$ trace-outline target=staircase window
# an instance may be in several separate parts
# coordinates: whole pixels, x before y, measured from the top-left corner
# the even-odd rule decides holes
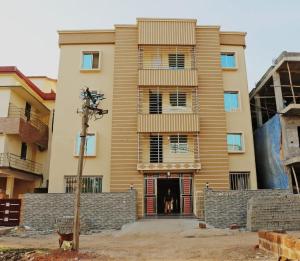
[[[149,91],[149,113],[152,114],[161,114],[162,112],[162,94],[158,92]]]
[[[150,138],[150,163],[162,163],[163,161],[163,136],[161,135],[151,135]]]

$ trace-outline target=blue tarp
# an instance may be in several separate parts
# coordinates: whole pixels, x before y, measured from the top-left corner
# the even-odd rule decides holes
[[[261,127],[256,130],[254,134],[255,152],[257,171],[258,184],[259,188],[272,189],[288,189],[288,177],[285,170],[284,166],[280,157],[281,141],[281,129],[280,118],[278,114],[276,114]]]

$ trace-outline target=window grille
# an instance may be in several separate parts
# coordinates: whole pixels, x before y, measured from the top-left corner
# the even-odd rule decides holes
[[[81,192],[84,193],[101,193],[102,191],[102,177],[89,176],[85,176],[83,177],[82,178],[82,188]],[[68,193],[74,193],[76,189],[77,177],[75,176],[65,176],[65,192]]]
[[[169,64],[169,68],[174,69],[184,69],[185,61],[185,56],[184,54],[180,54],[174,53],[176,54],[169,54],[168,57]]]
[[[152,114],[161,114],[162,112],[162,93],[159,92],[149,91],[149,113]]]
[[[151,135],[150,138],[150,163],[162,163],[163,161],[163,136],[161,135]]]
[[[177,89],[177,92],[173,93],[170,93],[170,105],[176,107],[186,107],[186,93],[180,92],[179,93]]]
[[[233,190],[243,190],[250,189],[250,173],[248,172],[230,172],[230,189]]]
[[[170,138],[170,152],[173,153],[187,153],[188,151],[188,140],[187,135],[171,135]]]

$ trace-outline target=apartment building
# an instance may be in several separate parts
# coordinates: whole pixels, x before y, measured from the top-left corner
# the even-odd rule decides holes
[[[132,25],[115,25],[114,30],[93,30],[59,31],[60,59],[56,106],[50,174],[50,192],[74,192],[78,153],[78,140],[81,122],[76,110],[81,107],[80,90],[85,87],[102,92],[106,98],[101,105],[110,112],[98,121],[90,121],[83,175],[83,192],[125,191],[133,187],[137,191],[139,216],[149,216],[165,214],[165,201],[168,190],[172,199],[172,214],[201,216],[203,209],[203,189],[207,186],[218,190],[239,189],[255,189],[257,185],[251,122],[244,51],[245,47],[245,32],[221,32],[219,26],[210,26],[198,25],[195,19],[146,19],[142,18]]]
[[[41,192],[47,192],[49,173],[50,147],[52,129],[51,125],[52,115],[55,99],[56,80],[51,79],[43,76],[35,77],[27,77],[15,67],[0,67],[0,189],[2,194],[6,194],[9,198],[17,198],[20,193],[33,192],[36,188]]]
[[[278,189],[289,189],[299,194],[300,176],[300,88],[300,76],[299,72],[300,64],[300,53],[290,52],[285,52],[281,53],[261,78],[254,89],[250,92],[250,102],[253,113],[252,114],[258,177],[259,185],[260,188]]]

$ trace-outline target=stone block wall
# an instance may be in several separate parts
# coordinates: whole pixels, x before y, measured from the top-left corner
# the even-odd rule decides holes
[[[291,194],[289,195],[284,195],[273,197],[264,197],[256,196],[252,198],[248,201],[247,218],[247,229],[251,231],[266,230],[300,230],[300,195]]]
[[[84,224],[85,230],[92,231],[97,231],[105,229],[120,229],[124,224],[134,222],[137,216],[136,209],[136,190],[132,190],[127,192],[103,193],[87,193],[81,195],[81,223]],[[43,193],[23,194],[22,200],[21,217],[21,225],[26,225],[38,231],[47,231],[55,229],[56,219],[66,216],[73,216],[74,194],[58,193],[51,193],[47,194]]]
[[[247,204],[248,200],[255,196],[270,196],[274,197],[280,195],[285,195],[291,193],[287,190],[246,190],[214,191],[210,189],[205,189],[204,194],[204,210],[205,222],[208,224],[218,228],[227,228],[231,224],[237,224],[241,227],[246,227],[247,221]]]
[[[277,256],[277,258],[281,257],[282,259],[279,260],[300,260],[300,240],[295,237],[286,234],[271,232],[264,231],[260,231],[258,232],[259,240],[259,248],[272,253]]]

